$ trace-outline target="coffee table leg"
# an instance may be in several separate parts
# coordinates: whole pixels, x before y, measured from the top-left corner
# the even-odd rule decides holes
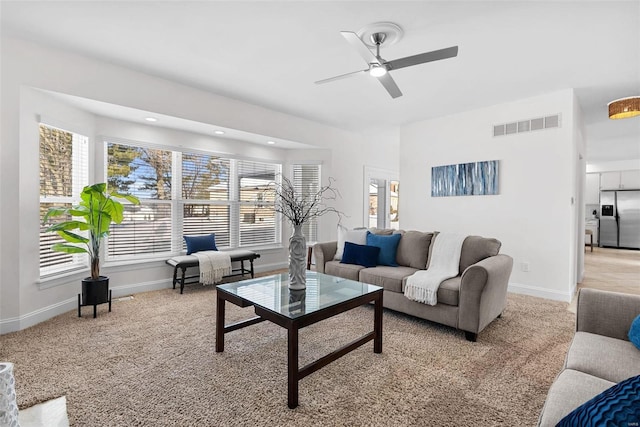
[[[382,326],[383,314],[382,293],[375,301],[374,316],[374,353],[382,353]]]
[[[297,326],[293,325],[288,328],[288,406],[291,410],[298,406],[298,363],[298,330]]]
[[[216,316],[216,352],[224,352],[224,338],[225,316],[225,299],[221,298],[220,294],[217,295]]]

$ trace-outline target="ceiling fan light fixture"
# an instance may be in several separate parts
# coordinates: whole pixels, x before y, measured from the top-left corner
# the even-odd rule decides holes
[[[611,101],[608,105],[609,119],[619,119],[628,118],[640,115],[640,96],[632,96]]]
[[[385,66],[377,64],[372,64],[370,69],[369,71],[370,75],[376,77],[380,77],[386,74],[387,70]]]

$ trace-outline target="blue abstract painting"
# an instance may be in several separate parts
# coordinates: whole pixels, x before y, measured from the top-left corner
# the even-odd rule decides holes
[[[431,178],[431,197],[437,197],[456,196],[479,195],[494,195],[498,194],[498,183],[499,161],[496,160],[492,161],[488,161],[432,167]]]

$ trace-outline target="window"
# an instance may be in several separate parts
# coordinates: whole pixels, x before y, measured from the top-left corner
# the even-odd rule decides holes
[[[182,235],[199,235],[215,233],[217,247],[231,247],[230,222],[230,188],[229,183],[230,161],[209,154],[183,153],[181,163],[182,195]]]
[[[306,199],[313,197],[320,191],[320,165],[302,164],[293,165],[293,181],[294,188],[297,194]],[[317,241],[317,218],[312,218],[303,225],[303,233],[309,242]]]
[[[43,225],[42,220],[48,209],[54,206],[70,206],[78,202],[81,191],[88,183],[88,137],[43,124],[39,124],[40,215],[39,252],[40,275],[44,276],[48,274],[79,268],[86,266],[86,254],[70,254],[55,252],[50,249],[53,244],[66,242],[55,233],[48,233],[44,231],[55,221],[62,221],[66,219],[58,217]]]
[[[107,143],[107,180],[109,188],[134,195],[140,199],[140,205],[124,204],[124,219],[121,224],[112,224],[107,244],[109,257],[121,257],[135,255],[146,255],[171,252],[172,222],[172,163],[173,155],[171,151],[149,148],[138,147],[115,143]]]
[[[241,160],[237,162],[237,177],[239,197],[239,246],[248,246],[275,243],[279,229],[276,225],[276,215],[274,210],[275,196],[272,185],[281,171],[280,165]]]
[[[367,227],[388,228],[399,229],[399,217],[398,213],[399,193],[399,182],[397,178],[397,173],[390,171],[365,166],[365,196],[364,223]]]
[[[252,246],[280,243],[279,229],[273,208],[274,195],[270,185],[281,171],[281,165],[251,161],[223,158],[210,153],[185,151],[181,152],[122,143],[106,142],[107,160],[107,180],[110,187],[136,195],[141,201],[140,206],[126,205],[125,210],[125,220],[120,225],[112,225],[107,247],[107,259],[117,259],[141,255],[154,256],[177,252],[184,248],[183,236],[215,233],[217,248]]]

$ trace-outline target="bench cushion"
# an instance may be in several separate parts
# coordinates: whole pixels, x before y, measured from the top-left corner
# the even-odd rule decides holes
[[[219,251],[221,252],[229,254],[232,262],[237,261],[250,260],[255,259],[260,257],[260,255],[254,251],[242,249],[233,249],[235,250]],[[199,265],[198,258],[194,255],[179,255],[167,260],[167,264],[171,265],[175,267],[181,267],[186,266],[186,267]]]

